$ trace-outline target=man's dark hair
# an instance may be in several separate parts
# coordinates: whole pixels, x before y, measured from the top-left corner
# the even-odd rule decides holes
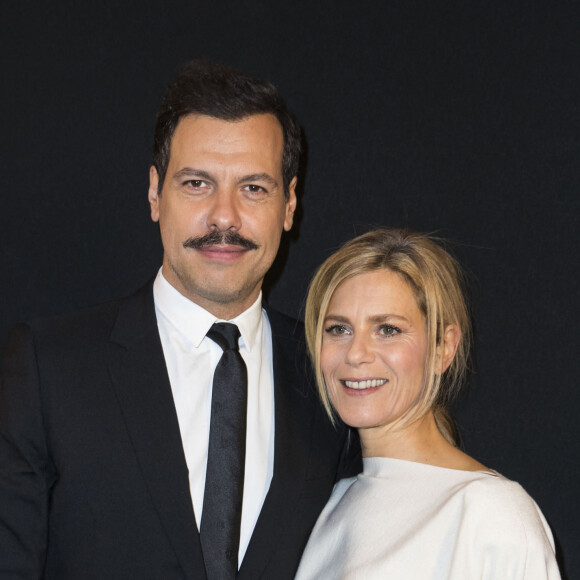
[[[193,114],[205,115],[228,121],[237,121],[253,115],[270,113],[276,117],[282,127],[284,143],[282,162],[283,185],[286,199],[288,198],[290,181],[297,174],[301,147],[301,128],[274,86],[270,83],[247,76],[234,69],[212,62],[201,60],[194,60],[183,65],[176,80],[170,84],[164,100],[158,112],[154,140],[153,162],[159,177],[158,193],[161,193],[169,162],[172,137],[181,117]]]

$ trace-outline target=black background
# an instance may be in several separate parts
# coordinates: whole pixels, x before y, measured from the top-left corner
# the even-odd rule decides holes
[[[477,336],[476,373],[456,408],[467,451],[487,465],[520,482],[539,503],[553,529],[568,578],[575,578],[580,568],[579,531],[580,447],[577,425],[580,409],[578,349],[578,241],[580,174],[580,11],[578,2],[355,2],[243,2],[67,1],[13,0],[0,6],[2,88],[0,94],[1,203],[0,208],[0,341],[16,321],[77,308],[129,293],[154,274],[162,259],[157,226],[148,220],[147,181],[155,113],[180,64],[194,57],[210,57],[274,82],[306,128],[308,159],[297,226],[288,237],[268,284],[270,302],[285,313],[300,315],[307,283],[316,266],[343,241],[375,225],[404,226],[449,238],[471,278]]]

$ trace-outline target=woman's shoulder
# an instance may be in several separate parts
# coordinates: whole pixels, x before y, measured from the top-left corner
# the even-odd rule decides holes
[[[466,516],[475,516],[479,526],[483,522],[483,529],[488,528],[492,534],[502,533],[515,536],[539,534],[543,539],[548,538],[553,545],[552,536],[546,521],[537,504],[521,485],[488,468],[470,456],[455,448],[451,449],[445,447],[439,458],[443,463],[439,466],[454,469],[460,481],[450,478],[451,487],[460,492],[465,508]]]
[[[534,517],[539,512],[539,508],[532,498],[518,482],[510,480],[494,470],[482,470],[477,472],[478,477],[469,480],[466,484],[465,497],[468,504],[481,505],[483,509],[493,508],[493,512],[514,512],[526,514],[526,517]]]
[[[537,504],[518,482],[512,481],[497,473],[489,473],[485,476],[471,481],[464,488],[464,522],[473,543],[486,561],[493,561],[497,567],[522,566],[525,579],[545,578],[556,579],[560,578],[556,562],[553,536],[545,518]]]
[[[505,544],[524,545],[551,546],[552,552],[554,548],[553,537],[545,518],[537,504],[519,483],[508,479],[497,472],[488,472],[486,476],[472,480],[465,486],[464,495],[466,517],[472,517],[480,536],[486,535],[495,542],[500,538]]]

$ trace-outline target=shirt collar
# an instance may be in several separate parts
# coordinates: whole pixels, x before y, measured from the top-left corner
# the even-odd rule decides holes
[[[164,278],[161,267],[153,284],[153,289],[155,305],[158,310],[179,332],[191,342],[194,347],[198,348],[213,324],[217,321],[223,321],[184,296]],[[261,334],[262,322],[262,310],[261,306],[262,296],[261,290],[258,298],[249,308],[233,319],[225,322],[230,322],[238,326],[242,340],[241,346],[245,346],[250,352]]]

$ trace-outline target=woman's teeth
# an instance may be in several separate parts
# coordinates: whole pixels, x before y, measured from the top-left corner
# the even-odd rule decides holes
[[[388,381],[385,379],[372,379],[370,380],[355,381],[349,380],[345,380],[344,382],[347,387],[353,389],[361,390],[374,387],[380,386],[386,383]]]

